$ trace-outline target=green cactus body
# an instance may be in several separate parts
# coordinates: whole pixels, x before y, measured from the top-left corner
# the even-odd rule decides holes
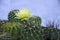
[[[41,35],[43,35],[41,27],[41,19],[39,17],[35,16],[32,17],[31,17],[26,21],[24,22],[26,22],[24,26],[24,28],[21,32],[20,36],[20,40],[43,40],[43,36]]]
[[[29,18],[27,22],[27,24],[31,26],[31,25],[36,26],[41,26],[41,18],[37,16],[33,16]]]
[[[34,16],[32,17],[31,17],[26,21],[24,22],[26,22],[25,25],[23,24],[24,25],[24,29],[22,30],[19,38],[21,39],[19,40],[43,40],[43,35],[42,37],[43,33],[41,27],[41,21],[40,17]],[[26,26],[26,27],[25,28],[25,26]]]
[[[33,28],[31,29],[27,28],[29,29],[23,29],[25,30],[19,32],[22,32],[20,34],[20,38],[19,36],[20,39],[18,40],[43,40],[42,37],[42,35],[41,30]]]
[[[40,26],[41,26],[41,19],[39,17],[35,16],[31,17],[27,20],[25,25],[24,28],[23,33],[22,31],[22,36],[23,36],[21,40],[43,40],[43,36],[41,35],[43,35],[42,30]],[[25,28],[25,26],[26,26],[26,27]]]
[[[8,33],[11,34],[11,38],[15,40],[16,39],[17,39],[20,34],[17,34],[20,32],[18,31],[22,32],[20,30],[24,29],[23,28],[23,25],[17,22],[8,22],[2,25],[3,31]]]
[[[8,20],[11,21],[16,21],[18,19],[14,18],[17,16],[15,14],[20,10],[13,10],[9,12],[11,13],[8,14]]]

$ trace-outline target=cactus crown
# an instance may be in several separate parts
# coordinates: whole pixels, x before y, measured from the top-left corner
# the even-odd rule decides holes
[[[13,10],[9,12],[11,13],[8,14],[8,19],[9,21],[13,21],[17,19],[15,17],[17,16],[15,14],[20,10]]]
[[[27,20],[30,15],[30,10],[26,9],[21,9],[23,10],[14,10],[10,11],[9,15],[8,16],[9,21],[13,21],[17,19],[23,20]]]

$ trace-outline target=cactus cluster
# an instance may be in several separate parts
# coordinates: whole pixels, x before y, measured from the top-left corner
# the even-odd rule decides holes
[[[20,10],[14,10],[10,12],[8,16],[8,21],[10,21],[4,24],[3,24],[2,28],[3,26],[4,31],[11,34],[11,36],[12,40],[44,40],[43,37],[43,32],[41,28],[41,18],[37,16],[32,16],[27,18],[29,19],[21,21],[20,19],[16,18],[14,17],[16,17],[15,13],[16,13]],[[26,11],[26,13],[27,13],[27,12]],[[22,14],[22,16],[23,16],[23,15]],[[16,21],[15,22],[15,20],[16,20]],[[19,21],[18,22],[18,20],[19,20]],[[12,22],[11,23],[11,21],[12,21]]]
[[[46,26],[46,27],[41,26],[41,22],[42,22],[41,18],[38,16],[30,16],[30,11],[26,9],[22,10],[24,9],[21,10],[17,9],[19,10],[14,10],[10,11],[10,13],[8,15],[8,20],[6,21],[1,21],[0,19],[0,29],[2,28],[3,33],[1,34],[6,33],[8,35],[4,35],[3,39],[1,36],[0,40],[60,40],[60,30],[56,28],[59,27],[59,22],[55,24],[55,21],[51,22],[49,22]],[[1,31],[2,30],[0,30],[0,31]]]

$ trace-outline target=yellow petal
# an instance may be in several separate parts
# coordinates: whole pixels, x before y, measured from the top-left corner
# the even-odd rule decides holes
[[[23,9],[19,11],[16,15],[18,19],[27,19],[30,15],[30,10],[26,9]]]

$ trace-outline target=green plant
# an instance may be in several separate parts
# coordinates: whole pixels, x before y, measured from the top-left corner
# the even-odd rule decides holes
[[[6,20],[0,20],[0,32],[3,32],[2,27],[3,24],[7,22]]]
[[[17,37],[21,35],[18,35],[18,31],[22,29],[23,29],[23,25],[18,22],[8,22],[2,25],[3,31],[8,33],[11,34],[13,40],[14,39],[15,40],[15,37],[17,40]]]
[[[22,36],[20,36],[20,40],[45,40],[43,38],[43,34],[41,26],[41,18],[37,16],[33,16],[31,17],[27,20],[25,26],[24,24],[24,29],[21,33]]]
[[[8,20],[11,21],[16,21],[18,19],[14,18],[17,16],[14,14],[18,13],[19,10],[18,9],[16,10],[9,11],[11,12],[8,14]]]
[[[33,16],[31,17],[27,20],[25,21],[21,21],[25,23],[15,22],[8,22],[4,24],[2,25],[4,26],[2,26],[5,32],[11,33],[13,39],[15,40],[45,40],[43,38],[43,34],[41,26],[41,18],[37,16]],[[15,38],[16,38],[17,39],[15,39]]]
[[[31,16],[30,18],[29,14],[30,16],[30,11],[28,10],[19,10],[21,11],[17,10],[14,10],[10,12],[8,16],[8,21],[10,21],[2,25],[4,32],[6,32],[10,33],[13,39],[12,40],[44,40],[43,38],[44,34],[43,36],[43,31],[41,25],[41,18],[38,16]],[[27,18],[27,20],[24,19]],[[17,15],[17,13],[18,13],[18,14]],[[20,15],[20,13],[21,13],[21,14]],[[17,39],[15,39],[15,38],[16,38]]]
[[[45,39],[46,40],[59,40],[60,36],[59,35],[58,29],[59,25],[59,21],[53,21],[55,20],[51,21],[48,21],[47,25],[46,23],[46,28],[44,29]]]
[[[10,13],[8,15],[8,20],[10,21],[14,21],[23,20],[27,20],[30,15],[30,10],[26,9],[22,9],[20,10],[14,10],[10,11]]]
[[[40,26],[41,26],[41,21],[42,21],[40,17],[38,16],[31,16],[33,17],[29,17],[29,19],[27,21],[28,25],[30,22],[31,25]]]

